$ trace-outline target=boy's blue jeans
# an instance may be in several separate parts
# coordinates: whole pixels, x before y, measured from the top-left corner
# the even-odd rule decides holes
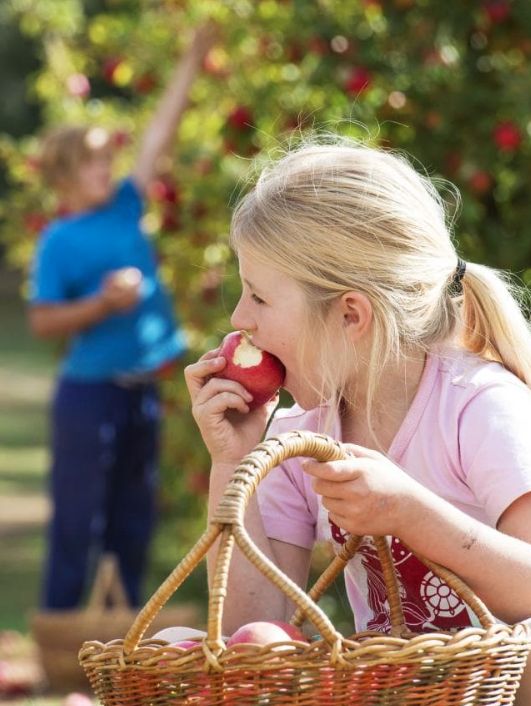
[[[102,550],[117,554],[123,582],[131,604],[136,607],[141,603],[140,584],[146,560],[148,546],[154,525],[159,447],[158,439],[160,408],[156,385],[148,384],[124,387],[111,382],[82,382],[63,379],[58,382],[52,409],[52,464],[50,489],[53,503],[47,562],[44,579],[43,607],[51,609],[68,609],[80,604],[90,574],[94,571],[94,560]]]

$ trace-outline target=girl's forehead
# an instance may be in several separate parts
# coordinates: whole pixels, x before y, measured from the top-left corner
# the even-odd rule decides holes
[[[240,280],[248,286],[258,292],[267,293],[270,297],[279,298],[297,296],[302,296],[302,291],[296,280],[272,265],[260,259],[253,257],[251,253],[244,253],[238,252]]]
[[[264,283],[279,277],[285,277],[285,275],[266,262],[258,258],[251,252],[242,249],[238,251],[239,270],[241,278],[249,283],[258,282],[260,281]]]

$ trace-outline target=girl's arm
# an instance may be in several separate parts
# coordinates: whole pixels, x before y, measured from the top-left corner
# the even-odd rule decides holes
[[[196,33],[188,50],[174,71],[164,92],[154,115],[143,136],[132,176],[139,189],[144,191],[157,172],[157,161],[165,152],[182,118],[187,104],[190,87],[199,71],[204,57],[212,45],[215,37],[215,26],[210,23],[200,28]]]
[[[260,620],[279,620],[288,621],[294,609],[287,597],[254,566],[235,545],[228,578],[227,595],[224,606],[223,633],[229,635],[244,623]],[[268,538],[265,533],[255,494],[250,501],[245,514],[245,528],[259,550],[275,563],[278,567],[282,571],[298,585],[305,588],[307,584],[310,564],[310,554],[309,550],[290,544]],[[212,516],[235,467],[212,467],[209,495],[209,518]],[[217,542],[207,558],[209,585],[212,586],[217,548]]]
[[[418,553],[448,568],[465,581],[500,619],[510,623],[531,617],[531,493],[524,494],[504,511],[496,530],[467,515],[417,482],[382,454],[359,446],[349,445],[355,457],[349,460],[322,464],[311,461],[303,462],[304,469],[315,478],[314,490],[323,497],[323,504],[336,524],[353,534],[391,535],[398,537]]]
[[[531,617],[531,493],[526,494],[514,502],[503,514],[496,530],[468,516],[423,487],[417,497],[412,497],[410,508],[414,522],[402,523],[399,536],[416,551],[434,561],[449,568],[471,587],[495,615],[506,622],[511,623]]]
[[[185,378],[192,402],[192,411],[212,460],[209,495],[209,519],[213,516],[234,470],[244,456],[250,452],[263,438],[268,419],[276,406],[277,400],[249,412],[247,404],[251,397],[244,387],[237,382],[213,377],[226,366],[225,358],[217,356],[217,351],[211,351],[203,356],[199,361],[185,368]],[[236,547],[232,557],[228,591],[224,607],[223,631],[230,634],[239,626],[250,621],[273,619],[284,620],[289,617],[290,607],[284,594],[251,564]],[[250,536],[261,551],[299,585],[305,587],[309,571],[309,552],[305,549],[281,542],[269,540],[265,533],[256,499],[253,495],[245,513],[245,526]],[[214,565],[217,549],[217,542],[209,553],[207,560],[209,583],[212,584]]]

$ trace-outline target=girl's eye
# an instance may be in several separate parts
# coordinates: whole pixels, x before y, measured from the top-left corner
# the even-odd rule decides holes
[[[259,304],[263,304],[266,302],[256,295],[257,294],[252,293],[251,296],[252,300],[256,303]]]

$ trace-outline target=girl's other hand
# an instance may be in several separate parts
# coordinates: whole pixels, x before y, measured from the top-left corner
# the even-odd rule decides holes
[[[313,477],[313,487],[316,493],[322,496],[323,506],[328,510],[330,519],[342,529],[356,535],[387,535],[400,536],[405,522],[411,522],[411,501],[427,491],[384,455],[376,451],[351,444],[345,444],[345,448],[353,457],[346,460],[322,463],[311,460],[302,462],[304,471]]]

